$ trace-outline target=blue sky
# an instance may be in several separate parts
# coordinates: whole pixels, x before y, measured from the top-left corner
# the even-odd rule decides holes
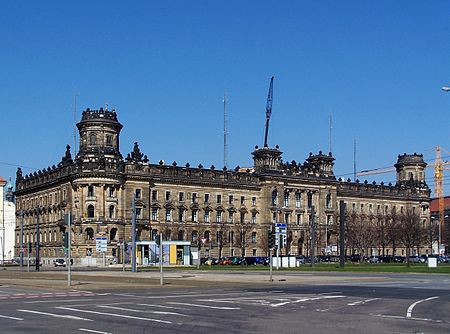
[[[128,1],[3,1],[0,5],[0,108],[2,117],[0,175],[5,178],[14,177],[18,164],[27,173],[58,163],[64,154],[66,144],[73,146],[73,103],[77,92],[77,121],[85,108],[97,109],[107,103],[110,109],[115,108],[124,127],[121,138],[121,151],[124,156],[132,150],[133,142],[138,141],[142,150],[154,164],[159,161],[223,166],[223,93],[228,95],[228,166],[251,166],[254,146],[263,144],[265,108],[270,76],[275,75],[273,108],[269,136],[269,146],[280,145],[284,160],[302,162],[312,152],[329,151],[329,120],[332,116],[332,151],[336,159],[335,174],[347,178],[353,174],[353,141],[357,141],[357,171],[394,165],[398,154],[419,152],[432,163],[436,144],[450,150],[449,130],[450,94],[440,91],[441,86],[450,84],[450,1]],[[395,181],[395,174],[383,174],[375,180]],[[433,186],[432,169],[427,169],[427,182]],[[444,184],[446,194],[450,193],[450,173]]]

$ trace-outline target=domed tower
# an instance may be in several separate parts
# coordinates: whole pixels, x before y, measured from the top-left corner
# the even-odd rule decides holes
[[[82,114],[82,119],[77,125],[79,132],[79,151],[76,157],[77,164],[82,162],[83,168],[94,169],[95,164],[100,170],[109,167],[115,168],[122,160],[122,156],[119,149],[119,140],[120,132],[123,126],[118,121],[116,112],[101,109],[97,110],[90,110],[88,107]]]
[[[424,171],[427,165],[424,161],[422,154],[405,154],[399,156],[396,164],[394,165],[396,169],[397,173],[397,184],[404,184],[413,182],[416,183],[425,183],[425,173]]]

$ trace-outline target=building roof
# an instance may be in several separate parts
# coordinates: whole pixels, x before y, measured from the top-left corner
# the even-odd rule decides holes
[[[433,212],[438,212],[439,210],[439,200],[438,198],[434,198],[431,200],[430,207],[430,211]],[[445,198],[444,196],[444,209],[450,209],[450,196],[446,196]]]

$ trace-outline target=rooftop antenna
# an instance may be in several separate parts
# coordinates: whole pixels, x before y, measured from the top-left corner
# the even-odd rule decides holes
[[[332,150],[332,116],[330,113],[329,120],[329,151],[331,154]]]
[[[356,182],[356,153],[357,145],[356,138],[354,138],[353,157],[353,163],[354,161],[353,166],[354,164],[353,173],[353,181]]]
[[[269,90],[267,99],[266,110],[266,121],[265,132],[264,143],[264,147],[268,147],[267,141],[269,125],[269,121],[271,116],[272,109],[273,95],[273,81],[274,77],[272,76],[271,78]]]
[[[76,125],[77,121],[76,118],[76,114],[77,96],[81,95],[79,93],[75,93],[74,100],[73,118],[74,122],[74,156],[76,156],[77,152],[77,129]]]
[[[226,93],[224,93],[223,102],[223,109],[224,119],[223,138],[224,149],[223,154],[223,159],[224,167],[227,167],[227,113],[226,109],[227,105],[227,98]]]

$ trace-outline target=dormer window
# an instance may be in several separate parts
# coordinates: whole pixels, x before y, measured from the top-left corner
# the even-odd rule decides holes
[[[88,195],[86,196],[90,197],[94,197],[94,186],[90,185],[89,187],[88,185]]]

